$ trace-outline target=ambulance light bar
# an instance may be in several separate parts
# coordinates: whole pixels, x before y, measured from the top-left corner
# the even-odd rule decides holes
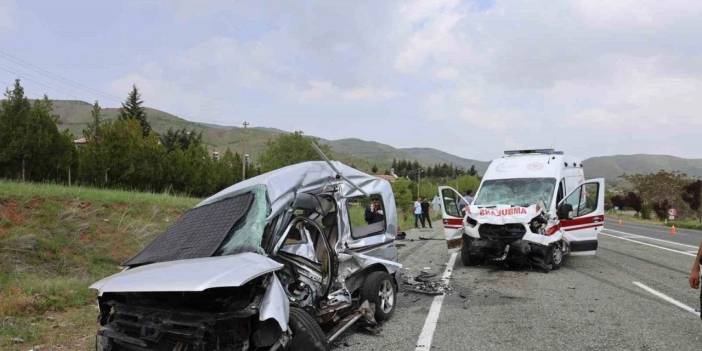
[[[530,149],[528,150],[510,150],[504,151],[505,156],[506,155],[511,155],[532,154],[536,154],[557,155],[564,155],[563,151],[557,151],[553,149]]]

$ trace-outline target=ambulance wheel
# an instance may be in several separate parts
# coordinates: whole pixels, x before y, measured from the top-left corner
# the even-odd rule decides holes
[[[564,253],[562,249],[560,244],[556,243],[547,247],[545,254],[545,261],[547,265],[551,265],[551,270],[558,270],[563,264],[565,258]]]
[[[477,253],[470,254],[470,248],[472,243],[472,239],[464,236],[462,241],[461,252],[461,261],[464,266],[473,266],[481,264],[484,260],[484,255],[481,253]]]

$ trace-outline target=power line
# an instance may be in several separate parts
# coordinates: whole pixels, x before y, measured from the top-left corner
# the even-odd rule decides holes
[[[17,72],[10,69],[6,67],[0,66],[0,70],[2,70],[11,74],[16,78],[21,79],[19,80],[24,80],[38,84],[46,88],[55,93],[67,95],[77,100],[82,99],[71,93],[63,91],[60,89],[52,85],[42,81],[33,77],[27,76],[26,74]]]
[[[121,99],[113,95],[78,82],[47,70],[34,64],[28,62],[6,52],[0,49],[0,58],[1,58],[10,63],[21,66],[24,70],[28,70],[42,77],[58,83],[71,89],[85,92],[102,97],[115,102],[120,103]]]

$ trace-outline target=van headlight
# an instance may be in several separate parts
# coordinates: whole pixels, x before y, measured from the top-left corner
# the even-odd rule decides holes
[[[530,230],[534,233],[541,234],[545,234],[545,229],[548,222],[546,218],[542,215],[537,215],[539,216],[534,217],[529,223]]]

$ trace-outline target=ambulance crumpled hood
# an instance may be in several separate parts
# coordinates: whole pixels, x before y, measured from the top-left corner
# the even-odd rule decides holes
[[[505,205],[500,205],[488,207],[480,207],[473,205],[470,206],[470,211],[467,216],[482,224],[490,224],[501,225],[513,223],[527,223],[542,212],[543,210],[540,205],[535,204],[528,207]]]

